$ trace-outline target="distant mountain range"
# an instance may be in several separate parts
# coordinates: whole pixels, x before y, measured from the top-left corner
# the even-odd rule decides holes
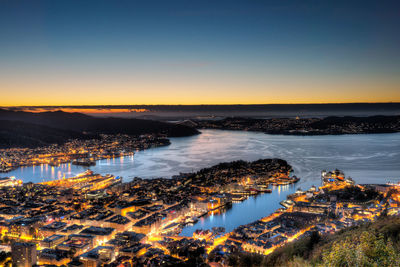
[[[200,119],[211,119],[229,117],[275,118],[289,118],[298,116],[302,118],[337,116],[357,116],[392,115],[400,115],[400,103],[339,103],[335,104],[270,104],[248,105],[113,105],[91,106],[52,106],[30,107],[15,107],[10,109],[26,111],[53,111],[61,109],[69,112],[73,111],[92,115],[98,117],[112,116],[114,117],[135,118],[165,120]]]
[[[62,143],[71,138],[90,138],[95,137],[99,134],[128,134],[132,135],[151,134],[164,134],[170,137],[177,137],[194,135],[200,133],[195,129],[188,126],[150,120],[117,118],[97,118],[79,113],[69,113],[60,111],[35,113],[29,112],[0,109],[0,147],[11,147],[15,146],[22,147],[33,147],[41,145],[56,143]]]

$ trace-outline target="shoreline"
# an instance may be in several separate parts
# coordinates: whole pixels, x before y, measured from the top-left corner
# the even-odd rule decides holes
[[[398,143],[399,133],[384,135],[386,142],[374,142],[382,139],[380,135],[365,135],[317,136],[303,137],[276,135],[268,135],[258,132],[251,132],[227,130],[204,130],[202,135],[196,137],[178,138],[171,139],[172,146],[139,151],[135,156],[134,160],[130,157],[123,160],[119,157],[114,157],[115,161],[111,160],[97,162],[94,171],[102,174],[113,173],[124,177],[129,180],[137,176],[147,179],[153,179],[161,177],[170,177],[176,175],[180,171],[188,172],[216,164],[221,161],[222,154],[217,151],[212,151],[214,144],[219,146],[224,140],[237,143],[247,141],[256,150],[252,152],[244,150],[243,159],[252,160],[263,157],[263,153],[269,157],[277,156],[288,159],[291,164],[296,167],[296,175],[300,176],[311,182],[314,176],[320,172],[311,166],[323,164],[331,169],[336,166],[348,170],[351,177],[360,178],[358,182],[363,183],[362,177],[366,176],[369,183],[378,182],[384,178],[385,182],[389,180],[398,180],[398,176],[394,171],[397,167],[386,171],[376,166],[381,173],[370,168],[369,164],[375,164],[368,159],[368,174],[352,167],[348,162],[357,162],[357,164],[364,164],[364,158],[380,157],[381,153],[376,153],[381,146],[385,146],[392,142]],[[47,180],[62,178],[63,174],[70,176],[85,171],[85,167],[74,166],[71,164],[58,167],[45,166],[29,167],[23,167],[1,176],[14,176],[25,181],[40,182]],[[370,148],[368,154],[348,153],[346,147],[348,142],[358,145],[366,145]],[[205,145],[206,151],[210,151],[210,161],[201,154],[197,156],[187,148],[193,144]],[[331,151],[329,143],[338,143],[339,154],[345,156],[341,158],[333,157],[328,164],[323,160]],[[293,152],[296,147],[309,158],[306,168],[301,167],[304,160],[299,160]],[[397,158],[398,151],[391,148],[388,152],[395,157],[387,155],[384,161],[390,163]],[[228,153],[233,149],[237,149],[238,145],[221,144],[221,148]],[[168,159],[178,161],[187,160],[181,156],[181,152],[188,156],[189,164],[176,164]],[[326,152],[318,151],[314,140],[325,147]],[[225,155],[229,161],[239,159],[239,155]],[[199,157],[209,164],[201,163],[195,165],[193,160]],[[272,147],[271,152],[264,153],[262,148]],[[267,144],[258,148],[260,142]],[[276,148],[282,145],[282,150]],[[253,157],[254,152],[257,157]]]
[[[200,129],[217,129],[238,130],[262,132],[268,134],[291,135],[331,135],[354,134],[394,133],[400,132],[400,116],[383,116],[357,117],[335,117],[313,118],[281,118],[259,119],[244,117],[229,117],[219,120],[210,121],[208,120],[190,120],[186,121],[186,125]]]
[[[0,173],[7,173],[22,167],[40,166],[44,164],[53,167],[57,167],[62,164],[71,164],[84,166],[87,164],[74,164],[74,162],[85,161],[91,162],[89,166],[96,165],[98,161],[106,159],[117,158],[127,156],[132,156],[136,152],[157,147],[167,146],[171,144],[170,140],[164,137],[149,135],[141,137],[137,136],[119,135],[103,135],[102,139],[80,140],[79,139],[71,140],[60,146],[56,145],[30,149],[31,148],[14,148],[0,149]],[[76,153],[83,147],[90,147],[81,152]]]
[[[273,136],[302,137],[315,137],[322,136],[320,137],[333,136],[349,136],[366,135],[366,136],[370,135],[399,134],[400,132],[376,133],[350,133],[328,134],[292,134],[268,133],[260,131],[250,130],[228,129],[204,128],[200,129],[201,130],[210,130],[223,131],[230,132],[228,131],[237,132],[249,132],[269,135]],[[0,176],[2,173],[6,174],[20,168],[39,166],[43,165],[47,165],[50,167],[58,167],[62,164],[72,164],[72,160],[65,162],[61,162],[57,165],[52,165],[49,163],[39,163],[27,165],[22,165],[14,167],[10,170],[4,171],[0,168]],[[106,159],[117,159],[126,156],[132,156],[128,153],[125,155],[119,155],[100,158],[95,160],[96,166],[99,161]],[[159,147],[165,147],[170,145],[170,139],[168,139],[169,143],[164,145],[156,145],[149,147],[141,149],[135,150],[136,151],[131,153],[133,153]],[[25,150],[29,148],[10,148],[17,150]],[[159,176],[155,176],[147,179],[161,178]],[[11,150],[7,149],[2,148],[4,149],[0,149],[0,152],[6,150]],[[175,138],[187,138],[185,137],[172,137]],[[79,166],[85,167],[85,165],[81,165]],[[93,165],[89,165],[89,167]],[[199,133],[202,134],[202,132]]]
[[[312,187],[306,191],[302,192],[298,190],[295,194],[288,195],[286,200],[279,203],[285,208],[280,208],[269,215],[249,224],[240,226],[229,233],[230,244],[234,242],[240,243],[241,251],[265,255],[269,255],[277,249],[298,239],[305,235],[309,235],[313,232],[317,232],[321,235],[328,235],[339,231],[342,229],[347,228],[368,222],[373,222],[383,214],[394,215],[400,214],[400,209],[397,208],[399,204],[393,203],[387,204],[392,208],[388,211],[388,207],[379,203],[379,199],[384,196],[391,190],[398,190],[391,198],[393,200],[400,191],[400,184],[389,185],[375,184],[355,185],[353,180],[337,180],[336,176],[329,182],[324,182],[320,188]],[[264,237],[267,233],[272,232],[267,236],[272,236],[274,232],[269,225],[278,223],[280,217],[290,217],[290,220],[299,221],[303,220],[306,213],[309,221],[299,226],[296,231],[288,230],[286,234],[283,232],[279,233],[283,238],[276,242],[266,242],[270,239]],[[332,192],[344,192],[347,190],[372,190],[377,195],[364,202],[345,198],[343,199],[330,198],[327,203],[322,203],[316,204],[313,199],[323,198]],[[358,213],[346,214],[340,211],[336,217],[330,218],[326,212],[331,205],[338,206],[351,206]],[[265,225],[265,228],[261,234],[257,234],[257,238],[248,238],[254,227],[260,224]],[[286,207],[283,202],[290,201]],[[367,203],[374,204],[368,206]],[[348,224],[343,225],[344,221]],[[319,217],[323,219],[314,219]]]

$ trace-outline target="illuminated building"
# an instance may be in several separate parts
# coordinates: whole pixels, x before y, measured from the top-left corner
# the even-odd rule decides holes
[[[109,263],[115,260],[115,256],[114,247],[110,246],[99,246],[94,249],[87,252],[81,255],[80,258],[84,265],[82,266],[87,267],[94,267],[101,266],[105,264]]]
[[[32,267],[37,261],[36,245],[32,243],[24,243],[16,242],[12,244],[12,266],[15,267]]]

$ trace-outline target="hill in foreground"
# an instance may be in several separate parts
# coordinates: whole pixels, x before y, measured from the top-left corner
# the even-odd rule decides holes
[[[312,232],[308,235],[298,240],[288,244],[276,250],[268,256],[263,256],[255,254],[243,253],[235,255],[230,258],[230,265],[235,266],[290,266],[294,267],[321,266],[329,266],[333,267],[340,266],[400,266],[400,216],[394,216],[386,217],[384,216],[373,222],[360,225],[342,230],[334,234],[321,236],[316,232]]]

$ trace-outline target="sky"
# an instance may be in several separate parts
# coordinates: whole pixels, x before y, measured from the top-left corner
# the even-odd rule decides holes
[[[195,1],[151,1],[65,1],[61,0],[33,1],[0,0],[0,106],[78,105],[185,104],[247,104],[302,103],[377,102],[400,102],[400,1],[370,1],[366,0],[350,1],[256,1]]]

